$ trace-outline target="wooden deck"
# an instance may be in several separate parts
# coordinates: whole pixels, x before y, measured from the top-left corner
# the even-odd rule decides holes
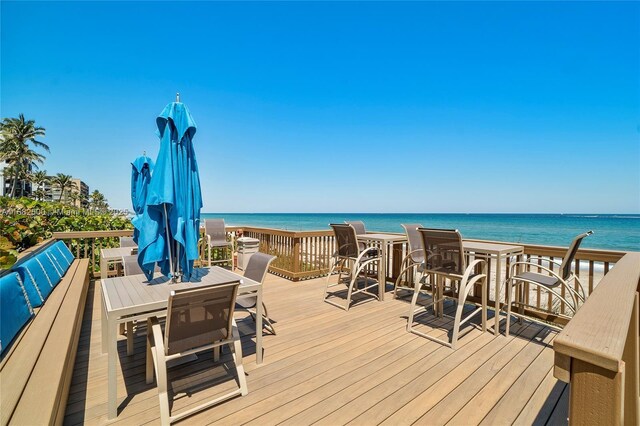
[[[331,425],[348,424],[559,424],[566,423],[568,386],[552,377],[553,351],[550,345],[556,334],[550,329],[529,323],[512,326],[512,336],[494,336],[472,327],[461,337],[457,351],[405,332],[408,301],[395,300],[389,292],[384,303],[370,301],[356,305],[347,313],[322,301],[324,281],[319,279],[296,283],[271,275],[266,280],[264,297],[271,317],[276,320],[277,336],[264,335],[265,363],[256,367],[250,319],[238,313],[243,340],[245,366],[250,394],[227,402],[184,420],[181,424],[282,424],[301,425],[314,423]],[[65,419],[66,424],[106,424],[107,375],[107,356],[100,353],[100,288],[91,284]],[[127,357],[125,337],[119,342],[120,362],[118,392],[120,406],[117,422],[124,424],[159,424],[158,400],[155,385],[146,385],[144,376],[145,338],[142,328],[135,338],[135,355]],[[213,364],[211,354],[203,354],[196,361],[174,368],[174,410],[179,410],[221,393],[235,385],[225,370],[231,367],[226,354],[226,364]],[[446,318],[438,319],[428,314],[417,317],[424,329],[435,335],[444,335],[452,322]]]

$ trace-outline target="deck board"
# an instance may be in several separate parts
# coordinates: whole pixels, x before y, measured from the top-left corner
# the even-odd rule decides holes
[[[406,332],[407,300],[394,300],[390,293],[384,302],[369,301],[356,305],[348,313],[321,301],[325,282],[321,279],[294,283],[269,274],[265,286],[264,297],[271,316],[276,320],[277,335],[264,334],[265,364],[255,365],[255,347],[252,322],[243,312],[238,314],[249,393],[186,419],[180,424],[329,424],[474,424],[542,424],[566,421],[567,387],[552,376],[553,351],[550,345],[556,333],[549,329],[529,322],[512,326],[512,335],[496,337],[473,326],[468,327],[456,351]],[[65,419],[66,424],[106,425],[106,355],[100,354],[100,288],[92,283],[87,303]],[[134,341],[134,356],[126,356],[126,340],[122,336],[118,343],[120,362],[118,373],[119,415],[116,424],[157,424],[160,419],[155,385],[146,385],[144,375],[145,326],[141,323]],[[228,354],[222,356],[223,365],[213,363],[211,354],[203,354],[195,361],[175,369],[174,391],[199,383],[203,386],[176,395],[173,410],[184,409],[223,393],[236,385],[223,368],[230,366]],[[453,321],[423,314],[420,319],[422,331],[444,337]]]

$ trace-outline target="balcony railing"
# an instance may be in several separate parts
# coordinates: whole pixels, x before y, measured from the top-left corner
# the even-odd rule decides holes
[[[555,360],[554,377],[571,384],[569,402],[570,424],[640,424],[639,393],[639,334],[638,291],[640,284],[640,252],[627,253],[602,280],[585,303],[554,341]]]
[[[270,269],[272,273],[294,281],[322,276],[328,273],[332,254],[336,248],[332,230],[304,231],[292,231],[255,227],[227,227],[228,239],[235,243],[239,236],[253,237],[259,240],[260,251],[277,256]],[[61,232],[54,233],[53,237],[67,241],[76,256],[91,259],[91,269],[96,277],[99,273],[99,254],[101,248],[118,246],[118,236],[131,236],[132,230],[115,231]],[[577,252],[573,267],[575,274],[581,278],[587,296],[592,293],[600,281],[626,253],[608,250],[582,249]],[[539,289],[525,291],[525,304],[529,306],[527,313],[549,322],[564,326],[568,320],[558,317],[558,313],[566,314],[565,307],[550,295],[541,294]],[[534,256],[543,257],[552,260],[560,260],[566,251],[566,247],[559,247],[514,243],[523,246],[525,261]],[[401,261],[407,252],[407,245],[403,243],[394,244],[386,261],[387,280],[394,283],[400,272]],[[503,267],[502,276],[508,276],[511,259]],[[206,258],[203,244],[201,250],[201,260]],[[557,268],[554,264],[542,263],[552,269]],[[116,273],[114,269],[108,275]],[[490,300],[494,298],[491,291]]]

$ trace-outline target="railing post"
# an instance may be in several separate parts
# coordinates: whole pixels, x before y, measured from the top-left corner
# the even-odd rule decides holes
[[[298,235],[293,238],[294,242],[293,247],[293,271],[294,281],[298,281],[297,275],[300,271],[301,246],[301,239]]]
[[[640,407],[639,400],[640,396],[639,392],[640,378],[639,374],[640,366],[638,336],[639,338],[639,297],[636,291],[633,310],[622,359],[625,365],[624,407],[624,425],[640,425]]]
[[[623,419],[624,399],[625,365],[621,363],[618,373],[578,359],[574,358],[571,361],[571,380],[569,414],[569,424],[574,425],[621,425]]]

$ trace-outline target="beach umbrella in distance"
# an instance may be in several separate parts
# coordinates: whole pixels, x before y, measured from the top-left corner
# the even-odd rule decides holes
[[[176,101],[167,105],[157,118],[158,135],[160,139],[160,147],[151,179],[147,191],[146,207],[142,218],[138,246],[138,262],[150,280],[156,263],[164,275],[175,280],[181,277],[184,282],[190,279],[194,262],[198,257],[199,221],[202,204],[198,167],[192,140],[196,132],[196,124],[186,106],[180,102],[178,94]]]
[[[150,181],[153,168],[153,161],[144,153],[143,155],[138,157],[131,163],[132,167],[131,180],[131,198],[134,214],[132,221],[134,228],[133,239],[138,244],[138,240],[140,224],[146,203],[148,185]]]

